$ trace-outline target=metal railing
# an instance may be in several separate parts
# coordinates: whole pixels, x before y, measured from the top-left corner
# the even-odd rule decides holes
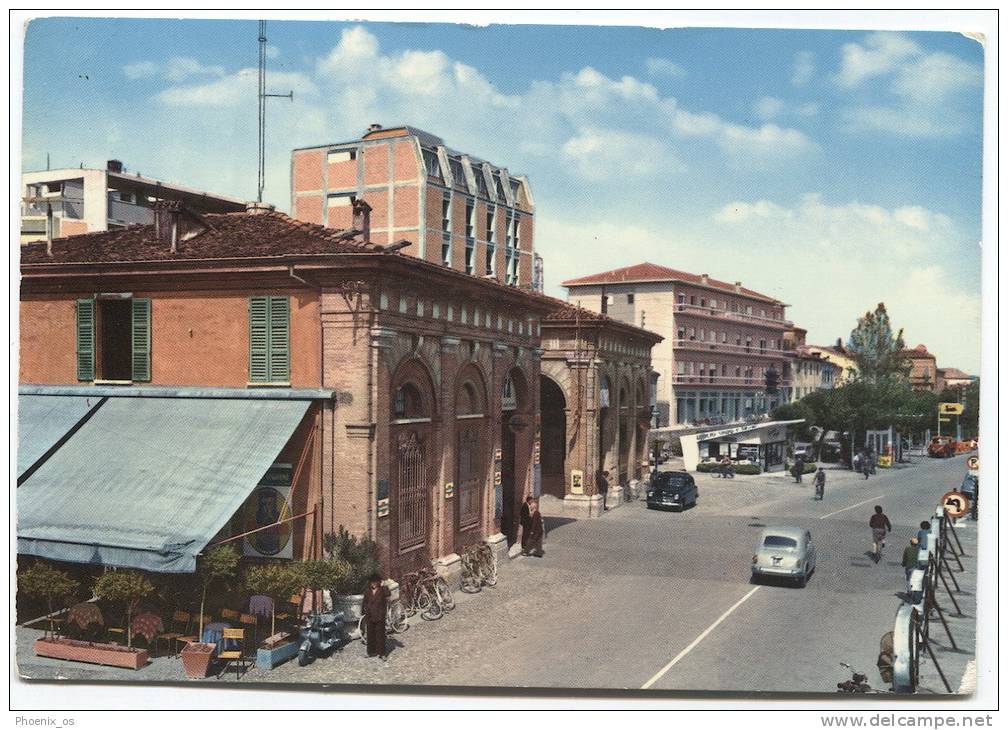
[[[732,319],[764,326],[770,325],[776,328],[787,329],[793,326],[792,322],[782,318],[780,319],[741,312],[691,304],[675,303],[674,308],[674,313],[686,314],[717,319]]]
[[[767,357],[778,359],[784,357],[787,351],[779,349],[754,345],[743,345],[690,338],[678,338],[673,341],[673,348],[706,351],[726,351],[731,354],[741,354],[750,356]]]

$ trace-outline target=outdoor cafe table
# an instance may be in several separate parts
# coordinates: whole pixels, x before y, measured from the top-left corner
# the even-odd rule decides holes
[[[164,631],[162,619],[156,614],[149,612],[143,612],[134,617],[132,624],[132,630],[134,635],[143,636],[149,643]]]
[[[236,640],[228,640],[226,648],[222,638],[224,628],[231,628],[231,623],[220,621],[222,622],[215,622],[205,625],[202,637],[202,642],[216,644],[216,653],[218,656],[222,650],[229,649],[234,649],[238,648]]]
[[[87,602],[83,602],[74,605],[69,609],[67,618],[70,623],[74,623],[82,629],[86,629],[90,624],[104,625],[103,617],[99,608],[95,603]]]

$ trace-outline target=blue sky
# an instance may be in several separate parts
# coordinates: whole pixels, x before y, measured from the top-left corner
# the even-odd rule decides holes
[[[647,260],[748,285],[791,303],[790,315],[817,343],[847,336],[858,315],[883,300],[911,346],[921,341],[938,355],[940,365],[979,370],[980,194],[983,50],[977,42],[955,33],[534,26],[269,21],[271,91],[295,90],[295,102],[269,102],[267,198],[288,209],[290,148],[356,138],[370,122],[412,124],[443,137],[448,145],[530,176],[537,205],[536,246],[545,259],[548,292],[563,295],[559,282],[570,277]],[[47,151],[54,166],[97,166],[114,156],[134,171],[240,197],[255,197],[256,21],[73,19],[33,20],[25,41],[23,169],[43,168]]]

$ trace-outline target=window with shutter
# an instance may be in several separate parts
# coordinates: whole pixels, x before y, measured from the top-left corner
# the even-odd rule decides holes
[[[290,378],[290,306],[288,297],[270,296],[254,296],[249,299],[249,381],[256,383],[287,383]]]
[[[77,303],[76,324],[77,334],[76,339],[77,361],[77,381],[91,381],[95,379],[95,339],[94,326],[95,304],[94,299],[79,299]]]
[[[135,298],[132,301],[132,381],[151,381],[151,300]]]

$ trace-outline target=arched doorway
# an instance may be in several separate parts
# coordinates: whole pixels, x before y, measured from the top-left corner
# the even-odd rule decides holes
[[[629,468],[634,432],[633,421],[634,415],[627,382],[622,381],[619,388],[618,403],[619,412],[618,417],[619,440],[618,455],[618,484],[625,489],[628,487],[630,475]]]
[[[481,374],[475,367],[469,366],[459,375],[455,401],[456,425],[456,453],[454,522],[455,526],[454,545],[455,552],[459,554],[482,538],[481,524],[486,486],[487,447],[488,437],[486,426],[486,393]]]
[[[411,360],[400,366],[392,380],[390,424],[390,471],[389,510],[394,519],[391,525],[390,544],[393,570],[397,574],[430,560],[430,537],[433,505],[432,494],[434,484],[432,442],[433,438],[432,419],[436,409],[434,391],[427,371],[417,360]]]
[[[542,493],[563,499],[566,493],[565,461],[567,452],[566,419],[566,404],[564,394],[560,386],[548,376],[540,375],[540,403],[541,421],[540,454]]]
[[[517,368],[513,368],[505,378],[502,388],[501,413],[501,456],[499,464],[500,484],[496,485],[502,534],[506,536],[509,547],[517,541],[518,527],[517,517],[519,508],[516,501],[520,495],[516,493],[516,433],[529,425],[522,420],[521,411],[525,409],[527,402],[527,392],[523,373]]]

